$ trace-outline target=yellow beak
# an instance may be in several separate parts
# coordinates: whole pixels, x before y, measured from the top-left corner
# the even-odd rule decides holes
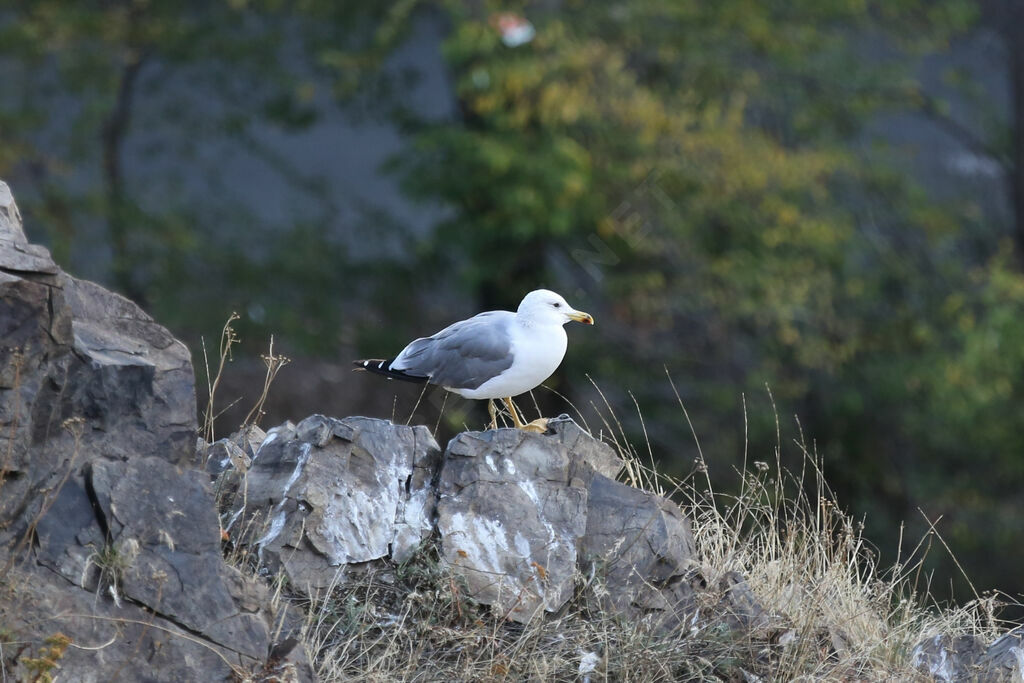
[[[594,321],[593,317],[589,314],[581,311],[575,311],[569,314],[569,318],[575,321],[586,324],[593,325]]]

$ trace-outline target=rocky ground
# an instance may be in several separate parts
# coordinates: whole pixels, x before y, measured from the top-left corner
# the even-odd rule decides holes
[[[554,419],[545,435],[506,429],[462,433],[442,448],[427,429],[360,417],[337,419],[317,415],[265,431],[251,425],[213,444],[198,439],[193,371],[188,350],[129,300],[61,272],[44,248],[27,243],[10,190],[0,182],[0,659],[2,680],[147,681],[418,679],[666,680],[671,679],[768,680],[787,672],[828,679],[869,680],[906,674],[936,680],[1024,680],[1024,634],[1019,630],[983,640],[991,632],[952,633],[915,613],[912,647],[872,645],[857,621],[828,618],[820,600],[804,600],[798,615],[794,595],[814,595],[816,577],[789,577],[787,602],[780,602],[758,561],[714,562],[709,525],[722,521],[621,480],[627,453],[594,438],[568,418]],[[890,596],[875,597],[878,640],[896,631]]]

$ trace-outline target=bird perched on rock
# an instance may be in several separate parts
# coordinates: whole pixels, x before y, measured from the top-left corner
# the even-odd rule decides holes
[[[562,325],[570,321],[594,324],[593,316],[572,308],[560,294],[540,288],[527,294],[514,313],[507,311],[489,311],[455,323],[431,336],[416,339],[391,360],[375,359],[353,361],[356,369],[369,371],[389,378],[420,383],[428,382],[469,399],[487,399],[492,429],[497,427],[497,418],[493,400],[501,398],[511,414],[514,426],[543,432],[545,420],[525,424],[511,398],[530,391],[548,378],[559,367],[567,348],[567,337]]]

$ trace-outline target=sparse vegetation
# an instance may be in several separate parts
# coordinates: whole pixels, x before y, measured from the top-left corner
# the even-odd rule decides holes
[[[124,574],[132,565],[139,552],[139,543],[134,539],[127,539],[116,543],[109,541],[87,558],[85,565],[85,572],[89,571],[91,567],[95,567],[99,572],[96,582],[96,590],[97,596],[106,593],[119,607],[121,603],[122,582]],[[83,577],[83,585],[88,584]]]
[[[50,683],[55,680],[54,672],[71,641],[67,636],[59,632],[46,639],[34,657],[23,657],[19,660],[23,668],[27,679],[33,683]]]
[[[217,390],[223,377],[227,364],[232,360],[232,349],[242,341],[233,325],[241,318],[237,313],[233,312],[224,323],[221,333],[216,371],[211,374],[210,359],[206,349],[205,339],[202,340],[202,351],[207,387],[207,404],[203,413],[202,426],[203,437],[208,442],[212,442],[215,437],[214,427],[218,417],[241,400],[241,396],[236,398],[224,408],[218,411],[215,406]],[[291,361],[288,357],[274,352],[274,339],[271,335],[268,345],[268,352],[260,355],[266,369],[261,393],[238,428],[243,428],[248,425],[258,425],[265,412],[263,408],[274,380],[282,368]]]
[[[207,382],[207,393],[208,399],[206,408],[203,414],[203,421],[202,428],[203,436],[207,442],[211,442],[215,439],[214,425],[218,415],[215,411],[215,401],[216,391],[222,378],[226,363],[230,360],[233,346],[240,341],[232,325],[239,319],[239,315],[233,312],[224,324],[221,332],[218,357],[218,364],[216,373],[211,375],[209,359],[206,348],[205,339],[202,340],[202,347],[205,371]]]

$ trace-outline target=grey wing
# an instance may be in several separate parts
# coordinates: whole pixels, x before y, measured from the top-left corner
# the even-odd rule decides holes
[[[469,319],[455,323],[432,336],[415,340],[404,349],[391,364],[391,368],[415,375],[428,377],[430,382],[442,386],[460,389],[475,389],[511,366],[513,362],[509,326],[515,315],[504,311],[492,311],[479,314]]]

